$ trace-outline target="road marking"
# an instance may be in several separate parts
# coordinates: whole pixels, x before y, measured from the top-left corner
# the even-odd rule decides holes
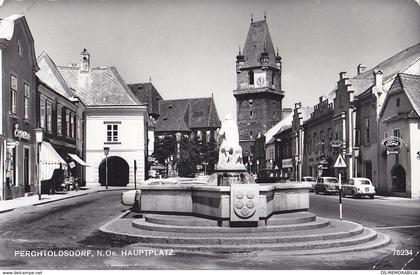
[[[370,228],[373,229],[377,230],[386,229],[396,229],[411,228],[415,228],[420,227],[420,225],[409,225],[407,226],[396,226],[386,227],[382,227]]]

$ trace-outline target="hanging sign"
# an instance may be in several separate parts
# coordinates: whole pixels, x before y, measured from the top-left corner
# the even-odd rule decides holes
[[[340,139],[334,139],[336,140],[332,140],[330,143],[330,146],[333,148],[338,148],[342,147],[343,143]]]
[[[391,137],[384,138],[381,143],[382,145],[383,146],[388,149],[400,149],[403,143],[405,144],[405,143],[401,138],[394,136],[389,136]]]

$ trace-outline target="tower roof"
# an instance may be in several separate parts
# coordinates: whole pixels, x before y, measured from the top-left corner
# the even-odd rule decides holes
[[[256,67],[261,65],[260,61],[261,53],[265,51],[268,53],[268,65],[276,68],[275,61],[275,52],[273,44],[271,38],[266,20],[251,22],[242,55],[245,57],[245,62],[242,68]]]

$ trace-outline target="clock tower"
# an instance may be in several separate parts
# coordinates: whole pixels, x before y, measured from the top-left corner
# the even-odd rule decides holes
[[[236,99],[237,123],[239,132],[240,144],[242,148],[245,162],[251,151],[251,147],[259,134],[263,134],[282,119],[282,100],[285,94],[281,89],[281,72],[282,68],[281,57],[274,50],[267,23],[265,16],[264,20],[254,22],[251,18],[251,22],[243,50],[239,50],[239,54],[236,57],[237,87],[233,92]]]

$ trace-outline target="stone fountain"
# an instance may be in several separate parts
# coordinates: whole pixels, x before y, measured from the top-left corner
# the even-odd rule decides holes
[[[239,136],[237,127],[231,116],[227,115],[219,132],[219,158],[216,171],[210,178],[207,185],[188,185],[144,186],[140,187],[141,193],[139,204],[139,208],[142,213],[156,213],[192,215],[217,220],[220,226],[265,226],[268,218],[275,213],[295,211],[306,211],[309,207],[309,184],[299,183],[256,184],[252,176],[247,172],[242,160],[242,150],[239,144]]]
[[[391,238],[354,222],[321,218],[307,211],[309,207],[309,191],[310,185],[298,182],[291,183],[257,184],[247,172],[242,162],[242,154],[236,126],[230,117],[226,117],[220,131],[220,151],[217,169],[207,184],[185,184],[140,186],[137,212],[128,211],[100,228],[100,232],[107,238],[129,241],[144,248],[174,248],[178,251],[245,252],[263,250],[275,251],[276,255],[299,255],[347,252],[379,248],[388,245]],[[371,253],[369,257],[377,257]]]

